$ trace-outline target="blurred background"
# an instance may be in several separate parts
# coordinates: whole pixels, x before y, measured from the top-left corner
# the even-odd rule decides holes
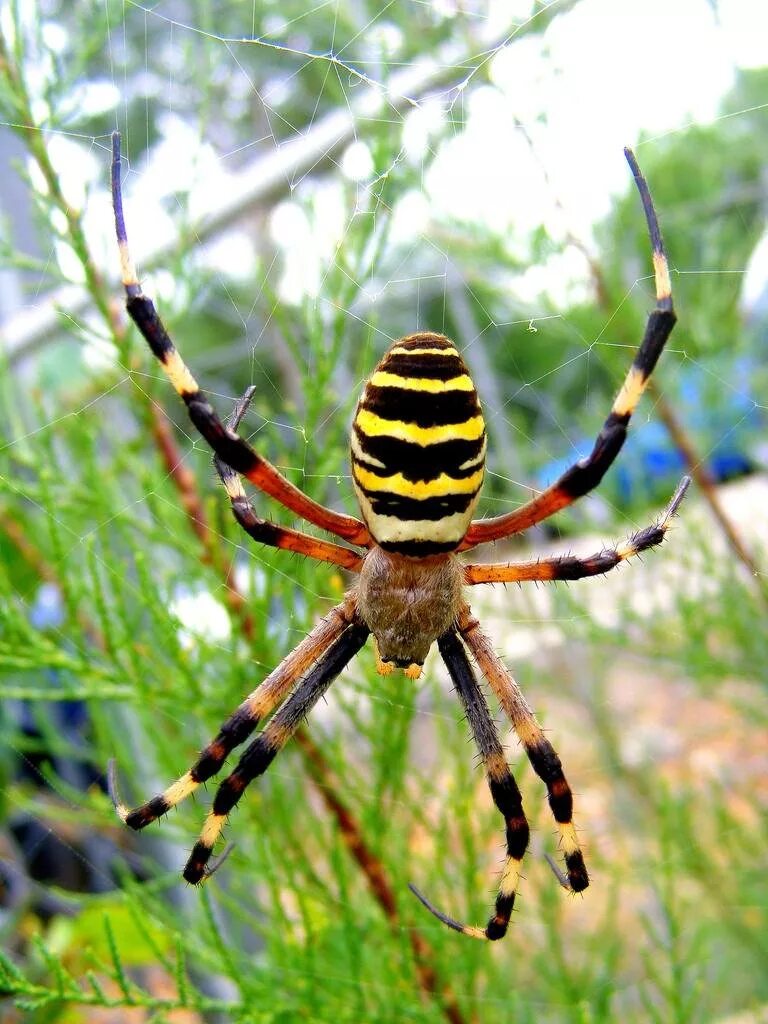
[[[768,1020],[767,737],[766,332],[768,328],[768,11],[749,0],[432,1],[417,3],[122,0],[77,3],[0,3],[0,821],[0,1015],[11,1022],[139,1021],[706,1022],[749,1024]],[[482,555],[494,560],[597,551],[656,520],[684,472],[695,481],[665,545],[604,578],[537,588],[477,587],[471,600],[563,757],[593,886],[575,899],[560,890],[543,857],[558,852],[545,792],[494,706],[534,833],[509,937],[493,947],[456,936],[423,911],[406,889],[412,880],[451,915],[485,923],[503,860],[503,834],[446,671],[433,656],[421,681],[378,676],[365,649],[234,815],[225,833],[237,846],[212,883],[191,890],[179,878],[213,788],[139,835],[119,825],[105,790],[105,765],[115,757],[125,801],[140,803],[183,773],[224,719],[345,591],[339,571],[249,543],[233,522],[204,444],[124,314],[108,187],[111,131],[123,134],[125,213],[138,271],[189,364],[224,415],[249,384],[258,389],[242,430],[262,453],[317,500],[355,512],[347,459],[349,420],[363,382],[392,340],[421,328],[447,333],[460,345],[482,397],[491,441],[481,515],[510,511],[589,450],[639,342],[654,293],[647,227],[621,148],[632,145],[651,187],[670,258],[678,323],[634,420],[630,439],[597,493],[538,528]],[[258,496],[259,513],[291,526],[289,514]]]

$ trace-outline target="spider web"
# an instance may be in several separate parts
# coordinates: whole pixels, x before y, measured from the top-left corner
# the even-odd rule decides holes
[[[703,129],[733,144],[768,112],[768,81],[737,109],[723,107],[741,72],[767,63],[755,6],[742,3],[625,6],[601,2],[530,4],[280,5],[221,3],[215,17],[186,2],[141,4],[127,1],[83,18],[51,3],[29,23],[28,73],[36,116],[57,126],[43,132],[63,194],[82,217],[93,264],[114,284],[116,263],[106,185],[110,129],[123,131],[127,159],[124,181],[129,236],[146,292],[155,298],[186,359],[223,414],[249,383],[260,390],[245,433],[289,477],[338,509],[355,510],[343,443],[356,395],[387,344],[416,329],[447,331],[463,350],[482,397],[492,445],[483,515],[508,511],[586,452],[630,361],[654,292],[644,224],[620,150],[633,143],[659,208],[680,320],[656,373],[673,407],[710,410],[691,430],[700,461],[734,448],[758,465],[765,410],[757,345],[765,314],[765,254],[754,209],[739,264],[713,243],[713,197],[683,199],[650,169]],[[173,399],[156,366],[113,344],[61,212],[43,208],[54,242],[29,241],[3,274],[9,390],[15,390],[0,481],[10,504],[21,500],[53,573],[42,589],[36,575],[14,575],[10,592],[75,664],[90,659],[89,630],[72,637],[64,623],[79,594],[98,631],[140,645],[163,638],[124,536],[110,549],[118,528],[149,546],[160,593],[171,613],[158,664],[183,672],[177,681],[148,681],[136,708],[136,668],[127,657],[125,684],[112,673],[69,688],[99,733],[98,757],[109,735],[133,793],[153,792],[175,776],[229,708],[296,643],[342,582],[302,562],[233,540],[201,441],[178,414],[179,454],[207,497],[206,516],[238,586],[263,621],[261,642],[249,649],[236,632],[223,587],[202,566],[172,471],[136,470],[150,423],[137,409],[136,390],[172,413]],[[639,928],[638,948],[622,943],[613,1011],[643,1021],[643,1002],[665,1007],[666,990],[646,965],[671,945],[660,918],[689,920],[682,986],[707,979],[713,924],[692,895],[675,902],[668,879],[678,869],[695,888],[696,872],[660,825],[666,846],[616,809],[632,782],[614,785],[612,756],[692,795],[722,817],[721,842],[730,852],[726,912],[760,903],[747,860],[737,860],[764,796],[757,779],[767,751],[754,722],[755,647],[728,668],[727,642],[697,659],[689,652],[708,640],[705,612],[750,586],[705,508],[692,498],[669,542],[642,565],[565,589],[489,590],[472,601],[549,728],[578,794],[578,818],[603,879],[620,879],[627,863],[659,865],[619,890],[627,908],[601,932],[593,922],[613,913],[607,893],[552,909],[539,866],[552,836],[540,787],[524,775],[525,804],[537,829],[512,945],[534,965],[516,976],[519,1019],[569,1020],[569,972],[546,967],[540,952],[556,935],[585,949],[579,967],[589,975],[609,937]],[[379,681],[363,658],[314,713],[311,724],[338,761],[345,798],[367,820],[377,779],[425,874],[431,861],[452,907],[486,915],[500,834],[442,672],[433,662],[422,687]],[[318,909],[298,912],[276,844],[305,841],[279,814],[265,840],[242,839],[215,911],[238,949],[265,951],[248,918],[260,908],[306,935],[313,914],[353,919],[357,905],[326,863],[318,864]],[[611,485],[556,521],[565,538],[538,531],[520,547],[492,551],[493,560],[593,552],[654,520],[676,480],[650,471]],[[333,1019],[329,992],[336,986],[377,1021],[388,985],[368,959],[336,969],[273,961],[288,994],[314,984],[316,1020]],[[15,707],[11,746],[26,767],[36,762],[17,722],[47,738],[64,729],[59,764],[75,757],[84,733],[46,712],[42,684],[14,670],[7,656],[7,698],[38,697]],[[11,804],[74,854],[97,889],[113,886],[111,855],[81,841],[13,784],[4,790]],[[765,478],[754,475],[719,492],[727,514],[759,563],[765,542]],[[481,1016],[510,1009],[503,958],[451,978],[460,1002]],[[281,800],[317,814],[301,764],[287,754],[272,768],[263,800],[249,792],[255,822]],[[151,838],[140,867],[175,871],[199,824],[204,799]],[[695,302],[733,277],[744,330],[723,349]],[[71,471],[86,517],[58,508],[33,466],[48,461]],[[635,415],[628,464],[656,454],[659,397],[651,393]],[[159,927],[205,928],[196,894],[173,890],[174,915],[154,908]],[[235,1003],[239,996],[223,958],[212,958],[200,984]],[[85,29],[104,46],[77,77],[61,70]],[[768,995],[739,977],[734,996],[714,1004],[721,1017]],[[58,766],[49,786],[67,810],[82,809],[84,798]],[[279,896],[244,902],[255,866],[268,867]],[[438,1005],[426,1011],[415,986],[397,1010],[407,1020],[442,1020]],[[732,764],[745,749],[749,768],[728,800],[703,794],[732,782]],[[16,237],[24,240],[24,203],[7,194],[0,202]],[[90,499],[84,456],[106,479],[108,502]],[[68,425],[83,422],[103,440],[68,446]],[[327,822],[307,858],[337,842]],[[223,674],[221,703],[205,666],[213,658]],[[120,595],[119,613],[99,606],[99,594]],[[739,963],[734,924],[724,961]],[[47,80],[62,92],[56,109],[44,93]],[[409,916],[437,944],[433,922]],[[522,771],[517,745],[505,732],[511,760]],[[107,700],[114,700],[117,726],[104,722]],[[30,191],[51,188],[31,169]],[[691,261],[675,258],[681,234]],[[750,633],[746,610],[735,635]],[[242,810],[229,832],[247,828]],[[453,823],[444,802],[463,809]],[[194,700],[206,711],[190,723]]]

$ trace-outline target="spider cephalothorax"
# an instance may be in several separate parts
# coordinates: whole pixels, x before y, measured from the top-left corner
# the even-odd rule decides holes
[[[378,671],[386,676],[397,667],[404,669],[409,677],[417,679],[431,645],[453,625],[461,607],[463,582],[463,568],[457,558],[451,554],[429,556],[418,560],[387,551],[375,544],[364,559],[359,576],[351,592],[355,596],[358,613],[373,635],[376,646]]]
[[[377,668],[383,675],[401,667],[414,679],[435,641],[451,676],[478,748],[494,803],[505,820],[506,858],[493,913],[485,927],[468,927],[439,911],[414,889],[421,902],[449,927],[477,938],[497,940],[507,932],[529,835],[522,799],[468,655],[474,660],[516,732],[532,766],[546,786],[567,871],[558,878],[571,891],[582,892],[590,883],[572,819],[572,796],[559,759],[511,675],[468,607],[463,588],[480,583],[567,580],[600,574],[662,541],[689,483],[683,479],[661,520],[618,545],[587,558],[557,557],[524,563],[463,564],[456,553],[520,532],[550,517],[596,486],[621,449],[631,416],[675,322],[666,257],[648,188],[630,151],[625,151],[643,203],[653,251],[656,299],[639,349],[589,455],[573,464],[559,479],[516,510],[491,519],[471,521],[483,477],[486,446],[485,426],[475,388],[456,346],[442,335],[424,332],[401,339],[389,349],[367,383],[355,415],[351,440],[352,478],[364,521],[324,508],[293,485],[236,432],[254,389],[241,399],[227,425],[220,420],[174,346],[151,301],[142,293],[128,249],[120,189],[120,141],[113,135],[112,191],[127,310],[188,409],[191,420],[215,452],[215,464],[239,525],[257,542],[320,559],[359,575],[346,596],[240,705],[186,773],[159,795],[131,811],[114,798],[119,816],[132,828],[141,830],[219,772],[229,754],[255,732],[260,722],[272,715],[218,788],[201,833],[183,872],[188,882],[200,882],[213,870],[208,864],[227,817],[250,782],[263,773],[331,683],[373,633],[377,649]],[[331,542],[260,519],[246,494],[241,476],[305,520],[348,543]]]

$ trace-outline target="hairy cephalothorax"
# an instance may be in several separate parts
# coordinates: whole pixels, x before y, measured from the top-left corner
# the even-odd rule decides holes
[[[187,772],[160,794],[131,811],[117,800],[112,765],[109,781],[119,817],[138,830],[164,814],[221,770],[228,755],[254,733],[259,723],[272,715],[216,791],[211,809],[183,872],[188,882],[199,883],[213,872],[210,859],[228,816],[249,783],[263,773],[339,673],[373,633],[377,649],[377,670],[385,676],[399,667],[416,679],[432,644],[437,642],[476,741],[494,803],[505,821],[506,858],[492,915],[485,927],[469,927],[440,912],[412,886],[414,893],[437,918],[453,929],[476,938],[496,940],[507,932],[530,834],[520,794],[468,655],[472,656],[511,723],[535,772],[545,782],[567,872],[555,869],[562,886],[581,893],[590,883],[572,816],[572,796],[559,759],[510,674],[463,598],[463,587],[482,583],[569,580],[602,574],[663,539],[689,483],[683,479],[661,520],[620,544],[585,558],[557,557],[525,563],[463,564],[456,553],[518,533],[545,520],[597,486],[623,445],[629,422],[675,322],[667,261],[649,192],[632,153],[625,151],[644,207],[651,241],[657,301],[632,364],[588,456],[574,463],[558,480],[517,509],[494,518],[472,521],[483,477],[486,448],[485,426],[475,386],[456,346],[441,334],[420,331],[392,344],[366,384],[354,418],[351,439],[352,478],[363,520],[327,509],[299,490],[236,432],[255,389],[249,389],[226,424],[221,421],[171,341],[150,299],[143,294],[128,250],[120,187],[120,140],[113,135],[112,185],[116,230],[128,311],[187,408],[192,422],[213,449],[216,469],[229,497],[234,518],[255,541],[325,561],[359,575],[348,594],[239,706]],[[245,491],[241,476],[300,517],[347,543],[330,542],[259,518]]]
[[[432,644],[452,627],[457,618],[462,602],[463,568],[454,554],[428,556],[419,560],[385,551],[375,544],[366,555],[357,581],[351,592],[356,602],[358,614],[373,635],[376,646],[378,672],[388,674],[396,668],[402,668],[410,678],[417,678]]]

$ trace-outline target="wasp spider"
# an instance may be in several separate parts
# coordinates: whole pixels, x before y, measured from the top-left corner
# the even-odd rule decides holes
[[[115,219],[128,312],[185,404],[192,422],[215,452],[215,463],[237,521],[254,540],[341,566],[357,576],[346,596],[240,705],[189,769],[163,793],[130,811],[112,793],[118,815],[136,831],[159,818],[220,771],[228,755],[252,735],[260,721],[275,712],[222,783],[183,872],[186,881],[197,884],[211,873],[210,857],[228,816],[250,782],[264,772],[332,682],[373,633],[377,670],[384,676],[399,668],[416,680],[432,643],[436,641],[471,726],[493,799],[506,824],[506,858],[493,913],[485,927],[468,927],[439,911],[415,889],[415,894],[437,918],[458,932],[493,941],[506,935],[530,833],[519,792],[470,660],[471,656],[515,729],[534,770],[546,785],[565,863],[565,873],[556,869],[562,885],[577,893],[590,884],[572,816],[572,795],[559,759],[514,680],[471,612],[464,589],[480,583],[571,580],[605,573],[632,556],[661,543],[689,482],[683,480],[661,520],[614,547],[584,558],[566,556],[521,563],[465,564],[458,553],[517,533],[543,521],[596,487],[622,447],[630,419],[675,322],[667,261],[648,188],[631,151],[625,152],[643,203],[652,246],[657,300],[638,351],[589,455],[571,466],[557,481],[516,510],[494,518],[472,520],[484,473],[486,434],[478,395],[457,347],[443,335],[423,331],[400,339],[388,350],[366,384],[354,417],[351,435],[352,478],[363,520],[329,510],[300,491],[236,432],[253,390],[244,395],[226,426],[219,418],[171,341],[150,299],[143,294],[128,249],[120,186],[120,138],[113,135],[112,186]],[[243,477],[293,513],[347,543],[332,543],[259,518],[244,490]]]

